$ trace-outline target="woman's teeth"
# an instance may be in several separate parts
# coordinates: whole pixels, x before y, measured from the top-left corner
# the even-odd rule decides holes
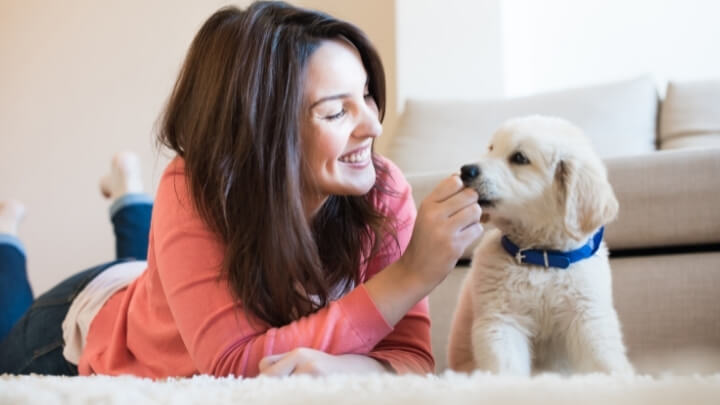
[[[339,160],[346,163],[358,163],[366,161],[370,155],[370,148],[366,148],[362,150],[348,155],[341,156]]]

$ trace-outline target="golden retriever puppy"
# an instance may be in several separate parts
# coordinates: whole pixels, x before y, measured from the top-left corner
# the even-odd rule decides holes
[[[477,189],[486,220],[495,228],[487,232],[474,252],[471,269],[463,284],[451,331],[448,358],[451,368],[458,371],[485,370],[495,373],[527,376],[539,371],[633,373],[626,355],[619,322],[613,304],[607,248],[602,240],[603,226],[615,218],[619,205],[608,181],[605,167],[580,129],[559,118],[532,116],[507,121],[493,136],[487,152],[478,162],[463,166],[461,176],[466,186]]]

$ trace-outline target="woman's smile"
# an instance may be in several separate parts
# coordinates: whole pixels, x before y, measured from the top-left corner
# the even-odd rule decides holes
[[[362,147],[361,147],[354,150],[341,156],[338,160],[343,163],[354,168],[363,168],[370,164],[371,160],[371,145],[367,145]]]

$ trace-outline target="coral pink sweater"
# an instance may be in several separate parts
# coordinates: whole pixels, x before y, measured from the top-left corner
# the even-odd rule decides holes
[[[161,179],[152,218],[146,271],[126,288],[113,295],[93,319],[79,364],[79,374],[129,374],[153,378],[199,374],[253,376],[259,374],[258,363],[263,357],[305,346],[332,354],[366,354],[389,365],[398,372],[432,372],[434,364],[430,348],[430,327],[427,298],[417,303],[393,329],[378,310],[362,284],[317,312],[284,326],[276,328],[250,323],[231,295],[228,285],[218,277],[225,247],[202,221],[190,202],[182,159],[177,158],[169,164]],[[363,282],[399,258],[409,242],[416,214],[409,186],[401,172],[387,160],[390,170],[389,184],[398,192],[397,196],[383,198],[376,206],[386,215],[397,220],[400,250],[389,237],[383,252],[359,270]]]

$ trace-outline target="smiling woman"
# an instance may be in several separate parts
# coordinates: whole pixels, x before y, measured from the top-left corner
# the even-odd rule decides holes
[[[310,213],[314,213],[330,195],[363,195],[369,192],[376,180],[375,169],[371,161],[371,152],[374,139],[382,134],[377,103],[368,90],[368,80],[359,52],[352,44],[344,40],[332,40],[323,42],[310,58],[308,63],[304,93],[305,104],[309,104],[310,108],[303,120],[301,134],[308,175],[305,205]]]
[[[465,248],[480,235],[478,196],[453,174],[440,183],[416,212],[408,183],[394,164],[373,152],[373,142],[380,135],[385,103],[385,80],[381,62],[373,46],[359,28],[322,13],[301,9],[279,2],[256,2],[246,9],[222,8],[208,19],[194,39],[163,116],[158,140],[178,155],[169,163],[160,182],[151,217],[133,217],[114,223],[116,235],[147,247],[134,257],[145,260],[102,265],[68,279],[36,300],[0,345],[0,372],[55,374],[128,374],[156,378],[202,374],[241,376],[393,371],[432,372],[427,294],[447,275]],[[88,319],[83,337],[77,340],[79,359],[64,355],[65,335],[78,318]],[[11,289],[18,292],[27,280],[18,276]],[[24,274],[24,267],[15,266],[1,273]],[[9,243],[6,251],[19,255]]]

